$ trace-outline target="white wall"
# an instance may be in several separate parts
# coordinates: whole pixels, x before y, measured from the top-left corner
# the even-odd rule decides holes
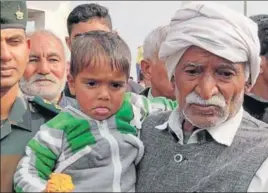
[[[67,28],[66,23],[68,15],[72,7],[71,6],[71,2],[69,1],[27,1],[27,5],[29,9],[34,10],[40,10],[44,11],[44,21],[45,19],[44,25],[36,26],[35,27],[49,30],[56,34],[63,42],[65,47],[65,52],[68,58],[69,58],[69,51],[66,45],[65,44],[65,38],[67,35]],[[30,23],[30,30],[28,27],[28,31],[32,31],[35,30],[33,24],[31,25]],[[40,18],[33,18],[37,20]]]
[[[247,15],[249,16],[257,14],[268,14],[268,2],[267,0],[265,1],[248,1],[247,4]]]

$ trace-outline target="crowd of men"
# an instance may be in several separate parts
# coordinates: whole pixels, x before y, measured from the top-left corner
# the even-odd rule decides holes
[[[127,45],[113,29],[112,19],[107,8],[93,3],[79,5],[72,10],[67,19],[68,36],[63,43],[58,36],[46,29],[25,33],[28,16],[26,1],[1,1],[1,164],[1,192],[14,192],[43,191],[51,173],[63,162],[67,160],[67,153],[58,154],[54,165],[47,171],[50,155],[47,150],[56,154],[57,138],[74,145],[86,139],[78,131],[71,134],[76,138],[69,142],[70,134],[65,138],[59,136],[59,130],[55,131],[57,117],[69,112],[73,117],[61,120],[77,129],[85,123],[77,120],[88,116],[96,121],[100,132],[93,140],[85,142],[82,147],[92,145],[93,153],[89,151],[78,159],[74,152],[70,158],[74,157],[78,163],[60,171],[73,177],[74,191],[126,191],[149,192],[268,192],[268,14],[263,14],[247,17],[221,5],[201,2],[184,2],[175,14],[170,23],[154,29],[144,38],[140,80],[144,82],[145,88],[131,79],[129,75],[129,64],[130,58]],[[107,61],[111,62],[111,69],[104,65],[99,81],[83,79],[84,67],[93,70]],[[110,115],[102,106],[95,114],[87,109],[96,99],[112,104]],[[137,156],[132,156],[134,168],[129,160],[134,150],[126,153],[128,146],[137,146]],[[96,62],[99,54],[108,57],[101,62],[83,67],[85,61]],[[66,58],[64,50],[64,42],[71,51],[71,58]],[[107,119],[108,131],[101,131],[102,121]],[[109,80],[112,91],[102,83]],[[126,96],[130,97],[131,109],[126,102]],[[110,143],[98,142],[102,136]],[[123,127],[112,131],[115,124]],[[81,168],[88,172],[78,174]],[[51,132],[46,127],[54,125]],[[92,52],[85,52],[91,46]],[[122,68],[124,73],[116,72]],[[39,169],[42,159],[44,165]],[[118,124],[127,120],[127,124]],[[87,87],[82,85],[87,80]],[[118,151],[113,149],[115,143]],[[112,76],[118,77],[115,82]],[[129,131],[134,128],[134,134]],[[136,93],[129,95],[125,92]],[[136,136],[130,139],[129,135]]]

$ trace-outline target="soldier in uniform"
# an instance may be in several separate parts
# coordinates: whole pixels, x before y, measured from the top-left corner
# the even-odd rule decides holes
[[[27,98],[20,92],[18,83],[25,69],[28,60],[30,43],[26,38],[25,31],[27,20],[27,9],[25,1],[1,1],[1,57],[1,80],[0,84],[1,108],[1,192],[12,192],[13,188],[12,183],[13,175],[18,162],[24,153],[25,148],[29,140],[33,137],[40,127],[40,125],[47,121],[57,114],[60,110],[60,108],[37,97]]]

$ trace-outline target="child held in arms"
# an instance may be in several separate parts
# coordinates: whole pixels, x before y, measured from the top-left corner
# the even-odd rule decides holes
[[[144,151],[144,147],[139,137],[139,131],[142,122],[148,114],[173,109],[177,107],[177,103],[161,97],[149,100],[143,96],[132,93],[126,93],[126,87],[129,76],[131,64],[131,55],[129,47],[117,34],[110,32],[94,31],[78,35],[72,46],[70,74],[68,80],[70,90],[76,97],[78,104],[78,108],[70,107],[64,108],[56,117],[41,126],[40,130],[30,142],[26,148],[26,154],[19,163],[14,178],[15,190],[26,192],[94,192],[98,191],[121,192],[135,191],[136,174],[135,166],[142,158]]]

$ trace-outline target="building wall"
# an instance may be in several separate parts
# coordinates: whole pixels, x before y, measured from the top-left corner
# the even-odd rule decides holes
[[[247,1],[247,16],[249,16],[257,14],[268,14],[268,1]]]
[[[72,9],[70,1],[27,1],[27,5],[29,10],[29,27],[28,25],[27,31],[31,32],[37,29],[46,29],[51,31],[57,35],[63,42],[65,47],[65,51],[67,58],[71,57],[68,49],[65,43],[65,38],[67,35],[67,30],[66,23],[68,15],[69,14],[71,9]]]

